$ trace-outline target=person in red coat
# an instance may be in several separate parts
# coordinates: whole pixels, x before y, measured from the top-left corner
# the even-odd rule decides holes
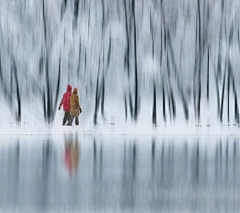
[[[59,106],[59,110],[60,110],[62,105],[63,105],[63,108],[65,112],[62,125],[65,125],[68,120],[68,123],[71,121],[71,117],[69,112],[70,108],[70,98],[72,93],[72,89],[71,85],[69,85],[67,86],[67,90],[64,94],[63,97]],[[66,124],[68,125],[70,124]]]

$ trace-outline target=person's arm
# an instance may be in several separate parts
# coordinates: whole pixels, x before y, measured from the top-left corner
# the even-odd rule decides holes
[[[62,105],[63,105],[64,97],[63,95],[61,102],[60,102],[58,110],[60,110]]]
[[[77,95],[76,103],[77,107],[80,111],[81,114],[82,112],[82,111],[81,107],[79,103],[79,97]]]

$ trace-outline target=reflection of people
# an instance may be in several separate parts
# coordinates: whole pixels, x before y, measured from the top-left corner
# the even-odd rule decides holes
[[[58,109],[60,110],[62,105],[63,105],[63,108],[65,112],[62,125],[65,125],[68,120],[68,124],[67,124],[68,126],[71,120],[71,117],[69,112],[70,106],[70,96],[71,98],[72,89],[71,85],[69,85],[67,86],[67,90],[64,94]]]
[[[70,148],[70,143],[66,143],[65,146],[65,154],[64,158],[65,162],[65,165],[69,172],[70,177],[72,174],[72,166]]]
[[[72,145],[72,150],[71,154],[74,170],[75,174],[77,174],[79,162],[79,154],[80,156],[79,145],[77,141],[74,145],[73,147]]]
[[[82,110],[79,103],[79,98],[77,92],[78,92],[77,88],[74,88],[74,91],[72,95],[71,94],[70,103],[70,111],[69,111],[71,118],[70,124],[71,126],[74,118],[75,118],[75,125],[79,125],[79,119],[78,117],[82,111]]]
[[[73,170],[75,174],[76,174],[78,170],[79,161],[80,151],[78,142],[67,141],[65,144],[65,150],[64,157],[65,165],[68,171],[69,171],[69,175],[72,176]]]

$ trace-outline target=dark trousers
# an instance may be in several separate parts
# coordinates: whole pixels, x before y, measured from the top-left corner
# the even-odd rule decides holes
[[[75,117],[75,125],[79,125],[79,120],[78,116],[71,116],[70,122],[69,122],[72,126],[72,123]]]
[[[69,113],[70,112],[65,112],[62,125],[65,125],[68,120],[68,123],[72,122],[71,121],[71,117]]]

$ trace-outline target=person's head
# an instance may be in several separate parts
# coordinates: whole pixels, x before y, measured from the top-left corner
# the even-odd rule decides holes
[[[78,89],[76,88],[74,88],[74,93],[77,93],[78,91]]]
[[[67,91],[70,92],[72,92],[72,86],[70,85],[67,86]]]

